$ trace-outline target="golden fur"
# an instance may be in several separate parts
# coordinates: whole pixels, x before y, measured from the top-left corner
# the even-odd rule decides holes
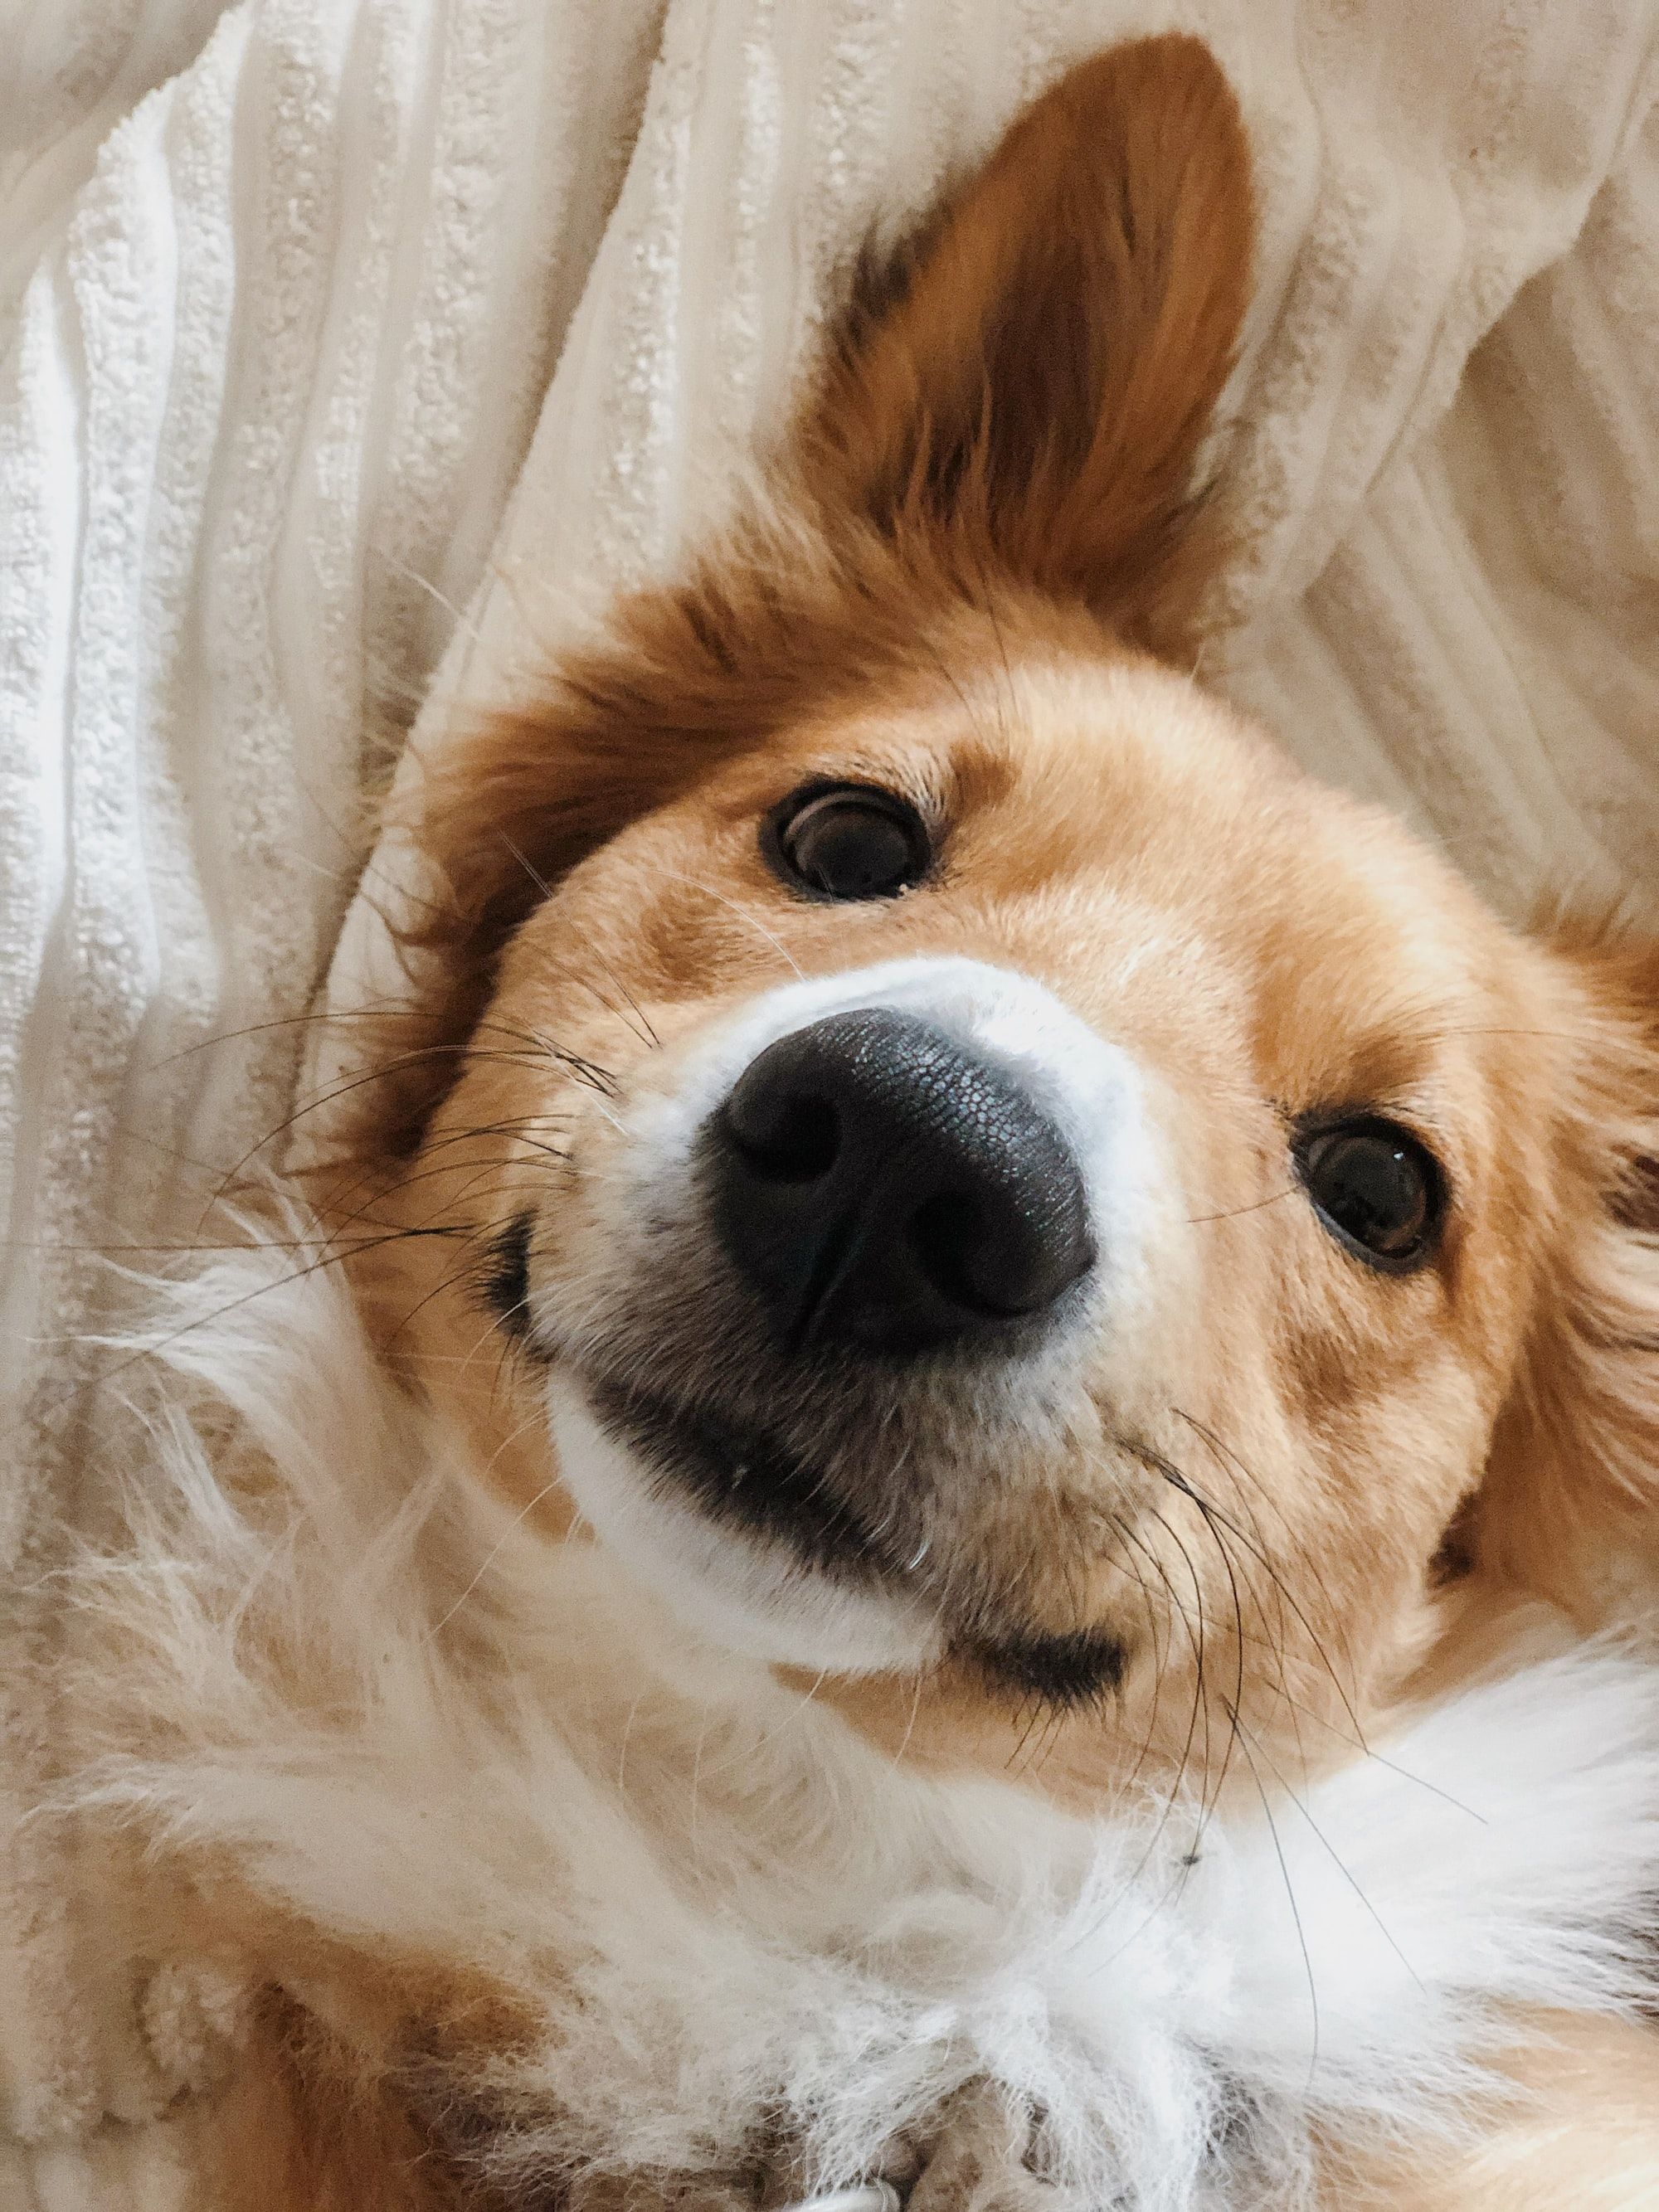
[[[924,1678],[803,1681],[896,1756],[946,1772],[1018,1767],[1036,1793],[1093,1807],[1133,1780],[1226,1796],[1339,1761],[1407,1705],[1462,1679],[1512,1595],[1546,1598],[1593,1628],[1652,1589],[1659,1530],[1659,950],[1614,928],[1511,932],[1393,822],[1315,786],[1181,672],[1223,538],[1194,474],[1238,340],[1252,234],[1247,146],[1230,90],[1204,47],[1166,37],[1086,63],[1036,105],[897,261],[866,272],[843,332],[758,501],[677,580],[627,600],[592,641],[430,766],[409,823],[430,874],[404,937],[414,992],[319,1198],[389,1362],[427,1407],[464,1427],[510,1506],[550,1537],[581,1540],[538,1413],[539,1376],[477,1295],[503,1226],[527,1215],[534,1280],[574,1297],[611,1266],[608,1181],[622,1140],[613,1106],[662,1095],[709,1025],[776,983],[908,956],[963,955],[1031,976],[1145,1070],[1184,1213],[1142,1324],[1151,1352],[1128,1382],[1100,1355],[1002,1481],[951,1506],[937,1547],[987,1619],[1058,1637],[1111,1622],[1133,1654],[1116,1699],[1039,1715],[998,1698],[958,1646]],[[348,2024],[289,1990],[261,2016],[269,2074],[224,2109],[228,2203],[377,2211],[473,2202],[441,2142],[387,2083],[386,2048],[448,2035],[488,2056],[511,2022],[385,1959],[315,1966]],[[1354,2172],[1345,2145],[1327,2145],[1332,2206],[1630,2206],[1659,2195],[1655,2044],[1643,2029],[1589,2021],[1563,2024],[1570,2060],[1518,2032],[1511,2070],[1542,2102],[1494,2118],[1484,2147]],[[1382,1105],[1432,1144],[1452,1192],[1448,1234],[1432,1264],[1408,1279],[1368,1275],[1327,1237],[1294,1183],[1286,1134],[1308,1113]],[[754,825],[782,793],[817,775],[857,775],[913,793],[949,827],[938,879],[902,900],[845,907],[793,902],[765,872]]]

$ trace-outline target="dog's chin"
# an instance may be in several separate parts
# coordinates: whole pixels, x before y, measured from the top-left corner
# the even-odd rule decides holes
[[[562,1479],[580,1512],[615,1558],[696,1634],[728,1651],[771,1664],[844,1674],[917,1671],[936,1661],[943,1642],[939,1620],[916,1596],[888,1585],[874,1565],[860,1562],[858,1533],[833,1511],[811,1506],[804,1485],[773,1522],[756,1511],[711,1512],[712,1484],[718,1479],[708,1438],[691,1426],[676,1427],[660,1408],[635,1404],[625,1413],[617,1396],[559,1364],[545,1383],[548,1419]]]
[[[947,1656],[967,1666],[993,1698],[1062,1711],[1097,1705],[1120,1687],[1131,1655],[1121,1635],[1102,1625],[1050,1629],[979,1608],[970,1626],[950,1625],[816,1472],[774,1441],[559,1365],[547,1384],[550,1425],[566,1488],[608,1551],[689,1628],[724,1650],[774,1665],[843,1675],[923,1672]]]

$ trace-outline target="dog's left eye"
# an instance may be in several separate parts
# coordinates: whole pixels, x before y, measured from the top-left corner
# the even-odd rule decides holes
[[[762,832],[762,849],[774,870],[785,882],[816,898],[831,901],[859,901],[894,896],[921,879],[933,862],[933,844],[927,823],[908,801],[879,787],[850,783],[817,783],[793,793],[768,816]]]
[[[1354,1255],[1386,1272],[1405,1273],[1423,1264],[1432,1252],[1443,1211],[1443,1183],[1437,1164],[1416,1138],[1398,1125],[1381,1117],[1366,1116],[1303,1132],[1292,1149],[1300,1176],[1325,1224]]]

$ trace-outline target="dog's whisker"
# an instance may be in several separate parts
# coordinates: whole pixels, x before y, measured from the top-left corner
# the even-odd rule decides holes
[[[920,1712],[924,1685],[924,1675],[918,1668],[915,1674],[912,1698],[906,1726],[890,1760],[895,1772],[901,1767],[914,1736]]]
[[[787,963],[799,980],[805,980],[804,971],[781,940],[755,915],[736,901],[708,883],[674,869],[664,866],[660,872],[673,880],[678,881],[728,910],[771,946]]]
[[[1206,1498],[1185,1472],[1154,1454],[1152,1464],[1171,1486],[1187,1495],[1206,1522],[1218,1524],[1249,1550],[1279,1588],[1342,1704],[1351,1726],[1363,1740],[1364,1732],[1348,1687],[1325,1649],[1323,1642],[1301,1604],[1272,1562],[1213,1502]]]
[[[1298,1555],[1297,1563],[1305,1577],[1314,1572],[1304,1540],[1299,1536],[1270,1487],[1256,1476],[1237,1451],[1231,1449],[1214,1429],[1176,1405],[1170,1410],[1203,1441],[1215,1459],[1250,1486],[1253,1493],[1263,1505],[1273,1507],[1285,1537]],[[1293,1595],[1265,1548],[1267,1539],[1262,1532],[1260,1560],[1276,1583],[1284,1600],[1297,1613],[1298,1625],[1312,1636],[1311,1625],[1301,1615]],[[1354,1656],[1348,1640],[1346,1626],[1340,1617],[1333,1623],[1347,1662],[1350,1683],[1355,1675]],[[1316,1654],[1341,1694],[1345,1686],[1314,1636]]]
[[[1262,1632],[1259,1637],[1246,1629],[1237,1588],[1236,1565],[1226,1543],[1218,1516],[1194,1485],[1193,1492],[1208,1534],[1215,1544],[1227,1576],[1233,1601],[1240,1680],[1234,1702],[1243,1697],[1242,1671],[1246,1651],[1257,1647],[1267,1652],[1273,1661],[1280,1689],[1286,1686],[1286,1605],[1289,1594],[1285,1580],[1264,1548],[1246,1543],[1252,1559],[1264,1569],[1278,1604],[1278,1634],[1268,1633],[1267,1619],[1253,1576],[1244,1569],[1252,1617],[1262,1622]],[[1191,1424],[1214,1449],[1212,1433],[1196,1423]],[[1171,1408],[1179,1418],[1183,1418],[1179,1408]]]
[[[1311,2027],[1307,2087],[1310,2093],[1317,2074],[1321,2039],[1321,2021],[1319,1995],[1313,1960],[1289,1867],[1270,1800],[1255,1759],[1235,1716],[1233,1725],[1239,1748],[1255,1783],[1262,1815],[1266,1823],[1294,1925],[1310,1998]]]
[[[1231,1220],[1261,1212],[1286,1200],[1302,1195],[1299,1186],[1291,1184],[1263,1198],[1227,1209],[1186,1217],[1188,1225],[1197,1226]]]

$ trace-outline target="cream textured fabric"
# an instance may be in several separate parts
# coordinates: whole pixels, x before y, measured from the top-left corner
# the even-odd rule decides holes
[[[635,137],[662,9],[650,0],[266,0],[217,13],[198,0],[0,0],[0,264],[17,280],[0,304],[0,1198],[8,1237],[0,1261],[0,2138],[44,2148],[0,2152],[0,2204],[73,2204],[115,2207],[154,2154],[113,2125],[84,2173],[64,2139],[159,2112],[180,2084],[167,2033],[135,2033],[132,1990],[100,1986],[100,1950],[61,1855],[14,1824],[51,1770],[53,1714],[16,1693],[19,1658],[54,1635],[49,1572],[66,1530],[99,1513],[99,1427],[82,1387],[100,1356],[74,1340],[96,1317],[100,1244],[173,1243],[200,1218],[202,1190],[286,1114],[301,1046],[291,1026],[323,974],[361,860],[365,730],[422,687],[481,572]]]
[[[0,2208],[165,2204],[187,2120],[147,2124],[191,2079],[190,2039],[97,1972],[96,1919],[63,1858],[6,1831],[51,1771],[52,1712],[7,1693],[24,1649],[51,1649],[50,1568],[64,1532],[99,1513],[101,1421],[85,1394],[100,1243],[185,1235],[208,1183],[291,1110],[301,1033],[267,1025],[304,1009],[325,970],[362,859],[366,730],[440,674],[417,742],[438,747],[457,698],[487,696],[606,590],[666,563],[779,416],[848,255],[869,225],[917,206],[1070,56],[1174,24],[1207,34],[1239,87],[1256,143],[1264,228],[1258,298],[1219,452],[1242,544],[1205,674],[1264,714],[1310,767],[1405,809],[1511,910],[1547,882],[1659,902],[1659,0],[0,0],[0,1343],[7,1407],[0,1449]],[[329,988],[349,1009],[377,970],[374,902],[356,902]]]

